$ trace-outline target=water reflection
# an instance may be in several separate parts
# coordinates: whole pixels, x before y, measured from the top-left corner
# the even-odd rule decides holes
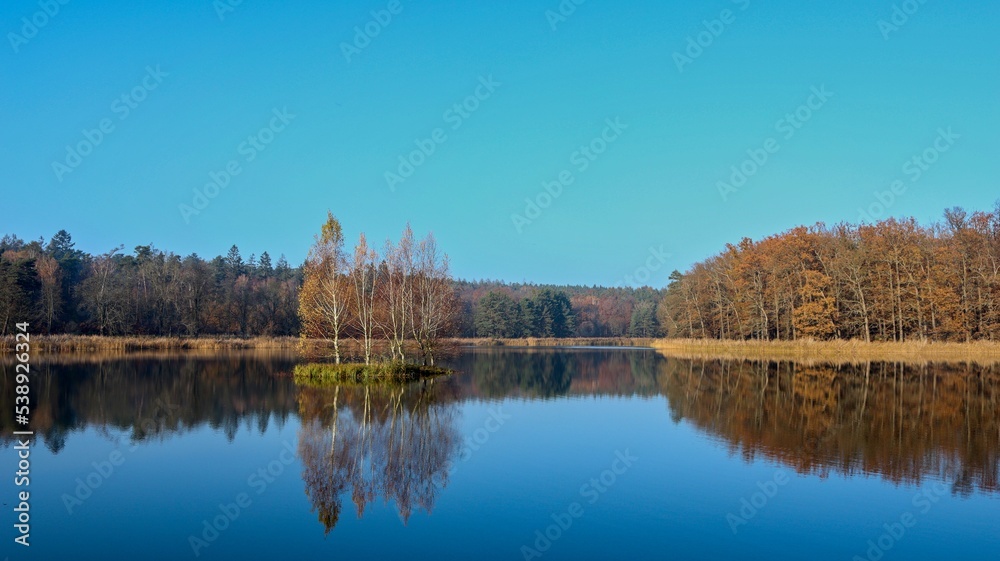
[[[996,368],[961,365],[912,366],[888,363],[832,366],[803,366],[792,363],[670,360],[664,361],[662,382],[674,420],[686,419],[723,441],[749,461],[759,454],[803,472],[826,476],[832,471],[843,475],[876,474],[895,483],[918,483],[928,476],[950,483],[954,493],[998,492],[998,465],[1000,461],[1000,376]]]
[[[649,350],[469,349],[448,361],[461,375],[403,388],[299,389],[288,376],[296,357],[246,352],[212,356],[180,355],[56,360],[32,365],[33,428],[51,451],[59,452],[73,433],[88,428],[126,434],[135,442],[167,438],[205,425],[217,429],[232,441],[241,427],[263,434],[272,423],[301,420],[299,449],[308,494],[327,532],[341,515],[341,497],[349,492],[359,514],[376,498],[393,501],[405,522],[413,510],[431,510],[448,462],[458,451],[457,418],[464,402],[501,399],[548,400],[572,396],[647,397],[664,396],[671,418],[690,423],[747,460],[763,456],[805,473],[821,476],[871,474],[896,483],[918,483],[929,477],[948,482],[956,494],[997,493],[1000,452],[1000,367],[957,364],[913,365],[878,363],[839,366],[765,362],[665,358]],[[13,365],[0,363],[0,441],[5,448],[13,443]]]
[[[569,395],[609,395],[626,396],[637,395],[650,396],[659,393],[655,380],[658,366],[664,359],[652,351],[632,349],[604,349],[490,348],[486,349],[472,349],[451,360],[450,367],[470,375],[458,378],[463,385],[463,396],[490,399],[503,399],[515,397],[530,399],[543,399]]]
[[[126,433],[133,442],[164,438],[205,425],[222,431],[231,442],[241,425],[263,434],[271,421],[283,425],[295,411],[296,388],[290,381],[274,374],[290,371],[296,359],[290,354],[232,352],[208,354],[151,353],[127,358],[119,356],[57,356],[33,362],[30,379],[32,402],[31,427],[51,451],[60,452],[70,434],[91,427],[103,432]],[[14,403],[14,364],[0,362],[0,398],[5,408]],[[13,413],[0,415],[3,444],[13,442],[14,418]]]
[[[299,436],[298,453],[303,465],[302,477],[309,497],[327,534],[336,525],[341,513],[343,496],[349,492],[360,519],[367,505],[379,498],[393,502],[405,524],[415,508],[431,513],[437,492],[447,484],[449,462],[457,453],[460,438],[456,424],[458,409],[455,403],[456,387],[445,378],[408,384],[404,387],[372,385],[317,388],[304,387],[299,395],[299,410],[302,420]]]

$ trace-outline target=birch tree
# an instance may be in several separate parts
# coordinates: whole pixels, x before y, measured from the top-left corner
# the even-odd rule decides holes
[[[348,277],[348,264],[344,249],[344,241],[341,224],[329,211],[327,219],[308,254],[303,270],[303,284],[299,294],[299,313],[302,324],[303,336],[325,339],[332,342],[335,362],[341,362],[340,340],[344,335],[350,322],[349,318],[353,288]]]
[[[417,245],[414,258],[413,295],[411,310],[411,329],[413,337],[420,351],[424,364],[434,364],[435,353],[439,348],[441,338],[449,333],[454,324],[458,304],[449,270],[448,257],[439,252],[433,234],[429,234]]]
[[[379,272],[378,253],[368,245],[365,233],[361,233],[354,252],[350,275],[355,307],[357,330],[360,335],[364,354],[365,364],[370,364],[373,352],[373,343],[375,335],[379,282]]]

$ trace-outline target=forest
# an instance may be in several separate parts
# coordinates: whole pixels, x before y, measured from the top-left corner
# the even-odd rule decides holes
[[[298,333],[297,296],[302,271],[290,267],[283,255],[275,263],[267,252],[244,259],[236,245],[225,255],[206,260],[195,254],[184,257],[158,250],[151,245],[137,246],[132,254],[124,253],[122,246],[97,256],[76,249],[70,233],[60,230],[47,244],[42,240],[26,242],[10,234],[0,239],[0,334],[9,334],[14,321],[31,321],[34,332],[109,335],[189,335],[230,334],[238,336],[263,335],[292,335]]]
[[[992,212],[967,212],[957,207],[946,211],[941,221],[925,226],[912,219],[889,219],[871,224],[799,227],[756,241],[747,238],[682,273],[674,273],[657,313],[667,336],[742,340],[851,339],[865,341],[994,341],[1000,338],[1000,205]]]
[[[991,212],[948,209],[939,222],[924,226],[913,219],[889,219],[875,223],[802,226],[756,241],[747,238],[682,273],[674,271],[666,288],[619,288],[540,285],[483,280],[448,280],[447,299],[456,307],[448,322],[435,327],[437,336],[505,338],[528,337],[676,337],[741,340],[988,341],[1000,339],[1000,206]],[[130,255],[121,247],[96,256],[77,249],[70,234],[62,230],[49,239],[26,242],[11,234],[0,239],[0,335],[9,334],[15,321],[31,321],[36,332],[130,336],[325,336],[300,308],[300,295],[309,296],[308,262],[292,267],[282,255],[276,261],[266,252],[244,258],[235,244],[224,254],[207,260],[194,254],[183,257],[148,245],[136,246]],[[420,245],[405,234],[397,245],[387,241],[383,251],[368,245],[361,258],[388,271],[399,269],[398,260]],[[357,339],[357,323],[344,334]],[[372,321],[387,320],[373,309]],[[378,289],[393,290],[392,281]]]
[[[16,321],[30,321],[35,332],[45,334],[194,337],[217,336],[297,336],[304,330],[299,311],[299,296],[303,287],[305,263],[292,267],[282,254],[276,261],[268,252],[245,257],[235,244],[225,254],[205,259],[196,254],[183,256],[148,245],[136,246],[130,254],[122,246],[97,255],[78,250],[71,234],[62,229],[49,240],[26,241],[12,234],[0,237],[0,335],[9,335]],[[461,337],[540,337],[569,336],[592,337],[645,336],[660,334],[655,311],[664,291],[648,288],[617,288],[540,285],[494,281],[450,280],[457,300],[457,314],[448,334]]]

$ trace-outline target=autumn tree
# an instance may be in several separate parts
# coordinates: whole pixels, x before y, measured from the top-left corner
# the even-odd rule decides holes
[[[62,300],[62,273],[56,260],[51,255],[42,255],[35,262],[35,268],[40,283],[41,297],[41,315],[44,322],[46,333],[52,333],[54,323],[61,312]]]
[[[81,284],[82,306],[90,315],[100,335],[122,335],[126,330],[125,290],[124,275],[120,274],[119,261],[116,256],[123,247],[117,247],[104,254],[99,256],[92,261],[88,278]]]
[[[414,302],[415,250],[412,228],[407,224],[397,245],[390,240],[386,241],[384,252],[385,271],[382,273],[384,305],[382,313],[377,315],[383,335],[390,342],[390,355],[395,359],[405,362],[405,341],[408,337]]]
[[[793,321],[797,335],[801,338],[808,338],[824,340],[833,337],[836,330],[834,322],[835,302],[830,293],[832,281],[827,275],[817,271],[808,270],[804,272],[805,282],[799,291],[800,303],[794,312]]]
[[[373,352],[373,345],[375,337],[377,305],[379,294],[379,274],[378,253],[368,245],[365,233],[361,233],[354,251],[353,259],[350,265],[350,283],[353,290],[353,300],[356,326],[361,338],[365,364],[370,364]]]
[[[943,223],[923,226],[913,219],[889,219],[872,224],[801,227],[758,241],[745,240],[694,266],[687,273],[674,275],[662,302],[660,315],[670,335],[741,339],[847,338],[868,341],[945,340],[996,340],[1000,335],[1000,211],[968,213],[959,208],[946,210]]]
[[[434,235],[430,233],[417,245],[414,257],[414,268],[412,276],[412,299],[410,321],[413,338],[419,348],[424,364],[433,364],[442,338],[452,333],[458,308],[458,303],[449,269],[448,256],[439,252]]]
[[[352,287],[348,277],[347,260],[344,250],[344,239],[340,223],[329,211],[327,217],[309,252],[303,268],[303,282],[299,295],[299,314],[302,324],[302,336],[332,340],[335,362],[341,362],[340,340],[345,334],[349,324],[352,311]]]

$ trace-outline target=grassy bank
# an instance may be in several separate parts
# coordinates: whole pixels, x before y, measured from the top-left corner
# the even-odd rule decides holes
[[[69,354],[102,353],[126,353],[142,351],[193,350],[210,351],[256,349],[298,349],[300,344],[300,339],[293,337],[262,337],[250,338],[220,337],[121,337],[66,335],[33,335],[30,340],[32,352]],[[0,338],[0,351],[9,351],[14,349],[15,342],[13,337]],[[325,342],[315,341],[314,345],[321,348]]]
[[[397,362],[386,362],[369,364],[357,363],[313,363],[296,365],[293,372],[294,378],[296,383],[314,386],[321,386],[333,384],[355,383],[390,382],[408,382],[430,377],[446,375],[452,373],[448,369]]]
[[[605,338],[466,338],[454,339],[455,344],[462,346],[513,346],[546,347],[573,346],[601,346],[628,347],[651,346],[658,339],[648,338],[616,338],[609,337]]]
[[[879,361],[914,363],[939,362],[969,362],[987,364],[1000,364],[1000,343],[983,342],[965,343],[918,342],[809,341],[742,341],[682,339],[622,338],[461,338],[448,341],[446,347],[474,346],[491,347],[560,347],[575,346],[652,347],[667,356],[682,358],[715,358],[757,360],[794,360],[807,362],[856,363]],[[248,350],[264,350],[300,352],[306,356],[325,356],[330,354],[330,342],[319,340],[304,340],[294,337],[260,337],[247,339],[232,337],[118,337],[63,335],[42,336],[34,335],[31,339],[32,352],[52,356],[116,355],[155,352],[186,351],[214,352]],[[360,351],[360,346],[349,340],[341,341],[341,351],[349,356]],[[15,345],[13,337],[0,338],[0,352],[13,352]],[[349,374],[349,378],[376,376],[378,372]],[[352,367],[360,366],[355,364],[343,364]]]
[[[930,342],[869,342],[850,340],[824,341],[732,341],[685,339],[658,339],[651,345],[663,355],[679,358],[756,360],[792,360],[804,362],[841,364],[879,361],[922,364],[932,362],[969,362],[983,364],[1000,364],[1000,343],[986,342],[958,343]]]
[[[308,354],[325,355],[333,348],[329,341],[310,339],[305,340],[295,337],[261,337],[247,338],[212,336],[202,337],[93,336],[87,335],[35,335],[31,338],[32,351],[47,354],[88,354],[92,353],[115,354],[131,353],[143,351],[210,351],[263,349],[296,351],[303,350]],[[447,340],[446,349],[461,346],[517,346],[540,347],[563,346],[650,346],[655,339],[615,338],[522,338],[504,339],[482,338],[459,338]],[[349,354],[361,351],[361,346],[349,339],[341,340],[341,351]],[[0,337],[0,352],[15,350],[15,342],[12,336]],[[376,350],[380,350],[384,345],[376,341]],[[408,347],[408,352],[415,353],[417,349]]]

